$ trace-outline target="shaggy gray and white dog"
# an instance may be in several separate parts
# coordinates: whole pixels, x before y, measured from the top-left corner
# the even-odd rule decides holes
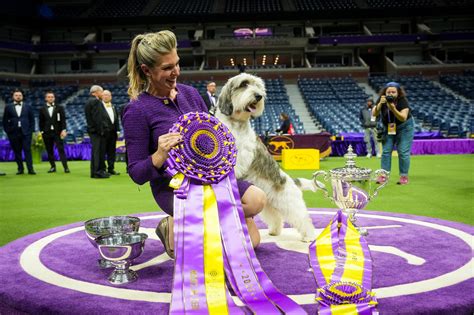
[[[247,180],[263,190],[267,195],[267,204],[260,215],[262,219],[268,226],[270,235],[279,235],[283,227],[283,222],[287,222],[300,233],[303,241],[313,241],[315,236],[315,230],[308,213],[301,190],[310,190],[315,191],[315,186],[311,180],[299,178],[294,180],[282,170],[253,130],[249,119],[261,116],[264,110],[266,94],[264,82],[258,77],[246,73],[242,73],[229,79],[222,89],[219,97],[215,116],[227,126],[235,137],[238,152],[235,170],[236,178]]]

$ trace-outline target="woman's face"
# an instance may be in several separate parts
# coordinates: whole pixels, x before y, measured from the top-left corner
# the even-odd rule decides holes
[[[149,76],[150,82],[154,89],[161,91],[169,91],[176,88],[177,79],[180,74],[179,59],[176,49],[174,49],[168,54],[159,56],[156,64],[153,68],[149,68],[142,64],[142,68],[147,75]]]
[[[386,90],[385,94],[386,96],[390,95],[396,98],[398,95],[398,91],[396,87],[388,87]]]

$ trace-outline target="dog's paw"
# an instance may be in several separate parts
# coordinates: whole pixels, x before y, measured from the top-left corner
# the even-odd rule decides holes
[[[269,235],[276,236],[280,235],[282,231],[282,226],[271,226],[273,227],[269,227]]]
[[[315,239],[314,237],[306,236],[302,236],[300,240],[303,242],[307,243],[311,242]]]

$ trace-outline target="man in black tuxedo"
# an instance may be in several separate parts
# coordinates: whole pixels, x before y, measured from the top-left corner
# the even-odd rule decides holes
[[[105,137],[102,126],[103,115],[100,114],[99,110],[103,107],[101,99],[103,92],[103,88],[98,85],[93,85],[90,89],[90,93],[91,97],[84,107],[88,133],[90,138],[92,147],[91,158],[91,172],[90,174],[91,178],[110,178],[109,174],[105,172],[105,164],[104,160],[105,156]]]
[[[22,152],[24,153],[29,175],[36,175],[33,166],[31,149],[32,135],[35,129],[35,120],[33,110],[33,108],[23,102],[23,94],[21,90],[17,89],[12,92],[13,104],[8,104],[5,108],[3,118],[3,125],[11,146],[14,152],[15,158],[18,168],[17,175],[24,174],[24,169],[22,156]]]
[[[116,143],[119,131],[120,131],[119,123],[119,119],[116,108],[111,104],[112,98],[112,93],[108,90],[104,90],[102,97],[102,106],[99,112],[102,117],[102,127],[103,133],[105,137],[105,153],[107,157],[107,172],[111,175],[120,175],[120,173],[115,171],[114,167],[116,156]]]
[[[55,104],[55,94],[51,91],[46,91],[45,98],[46,104],[40,109],[39,116],[39,125],[48,155],[48,159],[50,163],[51,167],[48,173],[56,172],[56,169],[54,153],[54,143],[56,145],[65,173],[70,173],[67,163],[67,159],[64,150],[64,143],[63,139],[67,136],[66,127],[66,120],[65,111],[63,107]]]
[[[211,115],[214,115],[215,113],[217,102],[217,98],[215,94],[216,92],[216,83],[212,81],[209,81],[207,85],[207,91],[201,95],[203,99],[207,106],[208,110]]]

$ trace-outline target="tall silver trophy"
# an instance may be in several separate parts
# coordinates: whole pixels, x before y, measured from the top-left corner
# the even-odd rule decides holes
[[[343,156],[347,159],[345,167],[332,169],[328,172],[324,171],[318,171],[313,174],[313,179],[316,186],[324,192],[325,196],[331,200],[347,214],[349,218],[361,235],[368,235],[368,229],[356,226],[356,213],[367,205],[370,200],[377,196],[379,190],[383,188],[388,183],[389,173],[388,171],[381,169],[373,171],[367,168],[360,168],[355,165],[355,157],[358,156],[354,153],[351,145],[349,145],[347,153]],[[330,181],[332,189],[332,195],[331,197],[324,184],[318,181],[321,176],[324,182]],[[382,183],[377,185],[377,178],[381,175],[387,179]]]

